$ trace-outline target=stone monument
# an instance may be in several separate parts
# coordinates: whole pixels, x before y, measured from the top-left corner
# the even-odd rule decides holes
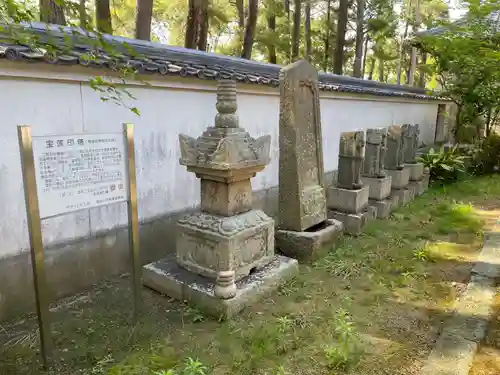
[[[387,133],[387,147],[384,166],[386,174],[391,177],[391,192],[390,197],[392,210],[400,205],[408,203],[412,198],[412,191],[407,188],[409,181],[409,170],[405,168],[403,163],[404,141],[401,126],[389,126]]]
[[[327,213],[324,183],[323,159],[318,80],[318,74],[314,67],[306,60],[301,60],[283,68],[280,73],[280,112],[279,131],[280,135],[279,178],[279,198],[278,229],[276,233],[276,245],[284,254],[299,258],[306,258],[314,255],[317,250],[332,243],[342,231],[342,223],[327,219]]]
[[[254,139],[238,124],[235,81],[223,80],[218,83],[215,127],[210,127],[197,139],[180,134],[181,164],[201,179],[201,212],[186,216],[177,222],[176,246],[177,258],[167,258],[144,266],[144,285],[180,300],[186,300],[210,314],[220,317],[228,317],[237,313],[248,304],[254,302],[267,290],[277,287],[281,280],[297,271],[298,265],[296,260],[274,254],[274,220],[261,211],[252,209],[252,191],[250,179],[269,163],[270,135]]]
[[[391,192],[391,176],[387,176],[384,170],[384,162],[386,151],[386,138],[387,128],[376,128],[374,129],[367,129],[366,136],[366,146],[365,155],[362,172],[362,182],[369,186],[369,204],[377,208],[377,218],[385,218],[391,213],[391,201],[387,199]]]
[[[419,144],[419,136],[420,132],[418,123],[414,125],[404,124],[402,130],[403,128],[404,143],[403,141],[404,151],[403,153],[405,168],[409,170],[409,182],[408,189],[412,190],[414,196],[420,196],[427,189],[429,180],[428,178],[424,178],[424,164],[417,162],[416,158]]]
[[[338,170],[336,183],[333,187],[329,187],[327,196],[328,216],[343,223],[345,231],[351,234],[359,234],[367,220],[376,216],[376,209],[368,204],[370,187],[362,184],[361,173],[364,160],[365,140],[365,131],[343,132],[340,138]]]

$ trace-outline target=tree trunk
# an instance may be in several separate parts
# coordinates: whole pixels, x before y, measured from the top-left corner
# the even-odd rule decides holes
[[[242,29],[243,31],[245,21],[244,6],[244,1],[242,0],[236,0],[235,4],[236,4],[237,13],[238,17],[238,25],[241,31]]]
[[[330,32],[331,24],[330,26],[331,20],[331,0],[327,0],[327,5],[326,26],[326,33],[324,41],[325,46],[324,50],[323,71],[327,72],[328,66],[328,59],[330,55]]]
[[[379,58],[378,61],[378,67],[379,71],[378,73],[380,82],[384,82],[384,62],[383,60]]]
[[[95,4],[96,10],[96,22],[97,30],[103,33],[112,34],[112,27],[110,9],[110,0],[96,0]]]
[[[311,38],[311,0],[306,0],[305,9],[305,29],[304,33],[305,41],[305,56],[308,61],[311,61],[312,46],[311,43],[312,43]]]
[[[61,25],[66,25],[66,22],[63,5],[57,0],[40,0],[39,4],[40,8],[40,21],[46,23]]]
[[[86,0],[79,0],[79,24],[80,28],[85,29],[87,29],[88,26],[87,21],[86,2]]]
[[[274,64],[278,63],[277,62],[276,49],[275,44],[270,43],[267,47],[268,47],[268,62]],[[274,13],[270,13],[267,18],[268,26],[270,30],[274,33],[276,32],[276,16]]]
[[[286,36],[290,36],[292,32],[291,27],[291,19],[290,0],[284,0],[285,14],[286,12],[287,18],[286,23],[288,35]],[[292,60],[291,53],[291,45],[292,44],[288,43],[287,48],[287,55],[289,62]]]
[[[256,28],[257,19],[258,15],[258,0],[249,0],[248,7],[248,16],[246,22],[245,32],[243,44],[243,48],[241,56],[242,58],[251,59],[252,51],[254,40]]]
[[[299,55],[300,37],[301,15],[301,0],[294,0],[294,20],[292,38],[292,61],[296,60]]]
[[[186,26],[185,39],[184,48],[195,49],[198,40],[197,33],[198,29],[197,24],[197,6],[200,0],[188,0],[188,12]]]
[[[364,46],[363,50],[364,50],[362,66],[362,75],[360,76],[365,77],[367,59],[368,45],[369,39],[368,35],[367,35],[364,42]]]
[[[136,39],[151,41],[151,24],[152,20],[153,0],[137,0],[136,21],[136,26],[135,35]]]
[[[409,25],[409,17],[411,6],[411,0],[410,1],[408,7],[407,14],[407,18],[403,35],[402,36],[400,42],[399,54],[397,68],[397,84],[400,85],[401,83],[402,63],[404,55],[404,43],[407,37]]]
[[[411,52],[410,70],[409,83],[410,85],[414,85],[414,83],[417,61],[417,49],[416,47],[412,47]],[[419,26],[420,27],[421,20],[420,19],[420,0],[416,0],[415,19],[415,21],[413,27],[413,33],[414,35],[417,30]]]
[[[355,58],[353,70],[353,76],[355,77],[362,78],[363,52],[363,45],[364,29],[363,31],[364,23],[364,0],[357,0],[357,5],[356,28],[356,37],[355,54]]]
[[[368,78],[369,80],[373,80],[373,77],[375,69],[375,58],[372,56],[371,55],[369,61],[370,65],[370,69],[369,71]]]
[[[346,31],[348,18],[348,0],[339,0],[338,19],[337,29],[336,44],[333,65],[333,73],[336,74],[342,75],[343,71],[345,38]]]
[[[422,69],[421,67],[419,74],[419,80],[418,87],[423,88],[425,88],[425,71],[423,67]],[[427,53],[423,52],[422,55],[422,59],[421,64],[424,68],[425,66],[427,61]]]
[[[198,39],[197,44],[198,50],[207,51],[208,31],[209,26],[208,7],[208,0],[202,0],[200,6],[198,17]]]

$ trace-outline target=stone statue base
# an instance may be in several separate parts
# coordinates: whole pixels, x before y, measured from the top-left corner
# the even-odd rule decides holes
[[[178,221],[176,245],[177,255],[177,261],[181,267],[205,277],[216,280],[219,270],[235,271],[234,277],[236,281],[248,275],[254,269],[264,266],[274,257],[274,220],[266,215],[262,210],[251,210],[234,216],[222,216],[200,212],[188,216]]]
[[[298,272],[298,262],[294,259],[281,256],[274,256],[268,264],[236,282],[236,295],[229,299],[221,299],[215,295],[215,284],[212,280],[193,273],[179,266],[174,257],[164,259],[143,266],[143,281],[145,286],[181,301],[187,301],[209,315],[218,318],[229,318],[237,314],[244,308],[255,303],[266,294],[276,289],[278,285]]]
[[[376,211],[376,217],[381,219],[383,218],[387,218],[390,214],[393,209],[393,202],[389,199],[385,199],[381,200],[369,200],[369,206],[371,206],[375,207]]]
[[[421,163],[416,163],[412,164],[405,164],[404,168],[409,170],[409,181],[418,181],[422,180],[424,172],[424,165]]]
[[[300,260],[304,260],[312,258],[323,248],[331,246],[343,231],[343,224],[336,220],[327,220],[305,231],[300,232],[288,230],[276,230],[275,236],[276,244],[276,248],[286,255]]]
[[[392,178],[391,183],[391,188],[392,190],[397,189],[403,189],[408,185],[409,181],[409,175],[410,171],[408,168],[404,168],[400,170],[385,170],[387,176],[389,176]]]
[[[356,214],[362,212],[368,204],[369,194],[369,186],[364,186],[360,189],[352,190],[335,187],[329,187],[327,190],[327,207],[332,210],[342,212]]]
[[[329,209],[328,214],[329,219],[337,220],[343,223],[344,231],[345,232],[351,235],[357,235],[361,233],[364,227],[368,221],[377,217],[377,211],[376,207],[367,205],[363,210],[356,214],[350,213],[341,212]]]
[[[379,201],[386,199],[390,194],[391,191],[392,177],[390,176],[380,178],[366,177],[362,177],[362,180],[365,185],[369,186],[369,199]]]
[[[413,200],[414,196],[414,191],[411,189],[406,188],[404,189],[393,189],[389,198],[393,203],[393,210],[398,207],[405,205]]]

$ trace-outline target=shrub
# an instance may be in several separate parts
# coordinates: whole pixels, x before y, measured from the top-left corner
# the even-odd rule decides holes
[[[423,163],[425,167],[429,169],[430,177],[431,181],[438,181],[442,183],[446,183],[456,181],[466,173],[464,162],[467,157],[460,153],[457,146],[446,150],[442,146],[440,150],[436,151],[432,148],[418,159]]]
[[[477,175],[495,173],[500,167],[500,135],[493,133],[478,143],[473,151],[471,152],[473,173]]]

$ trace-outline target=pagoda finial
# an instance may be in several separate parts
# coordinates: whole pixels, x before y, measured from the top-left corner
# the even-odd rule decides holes
[[[218,112],[215,118],[215,128],[238,128],[239,124],[238,115],[236,114],[237,108],[236,81],[232,80],[220,80],[217,89],[217,100],[216,107]]]

